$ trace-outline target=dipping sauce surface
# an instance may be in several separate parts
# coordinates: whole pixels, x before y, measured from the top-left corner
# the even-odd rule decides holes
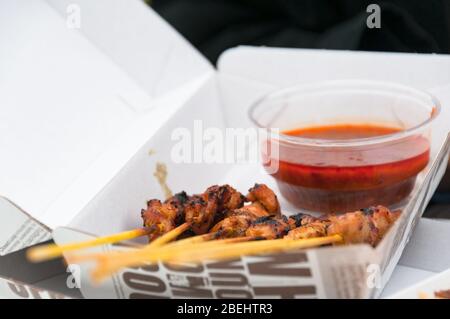
[[[342,212],[354,210],[377,204],[389,206],[399,202],[409,195],[413,187],[417,174],[426,167],[429,160],[429,140],[422,135],[412,135],[404,138],[363,147],[357,147],[333,146],[326,149],[307,145],[279,145],[279,158],[270,158],[271,161],[278,160],[279,170],[272,175],[276,178],[283,196],[297,206],[306,210],[321,212]],[[284,131],[282,134],[307,138],[338,141],[382,136],[399,132],[400,128],[377,125],[376,124],[352,124],[310,127]]]
[[[294,129],[295,130],[287,130],[282,132],[283,134],[308,138],[312,138],[332,140],[344,140],[362,138],[367,138],[381,136],[396,133],[402,131],[402,129],[396,127],[392,127],[369,124],[341,124],[337,125],[328,125]]]

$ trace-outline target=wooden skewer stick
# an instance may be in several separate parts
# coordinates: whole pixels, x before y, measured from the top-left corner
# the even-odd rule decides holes
[[[43,245],[30,248],[27,252],[28,259],[33,262],[40,262],[56,258],[62,256],[64,252],[84,249],[102,245],[109,244],[132,239],[146,235],[150,232],[150,228],[141,228],[128,231],[81,242],[67,244],[59,246],[55,244]],[[173,240],[190,227],[190,223],[184,223],[171,231],[158,238],[147,246],[156,247],[162,245]]]
[[[210,241],[211,237],[216,237],[214,236],[206,236],[211,234],[209,234],[205,234],[188,238],[168,244],[164,247],[182,249],[182,247],[192,247],[191,245],[196,243],[203,245],[200,247],[205,247],[209,245],[226,244],[248,241],[255,239],[254,237],[241,237],[221,239]],[[116,251],[105,253],[76,254],[68,254],[67,259],[71,261],[69,262],[74,264],[93,260],[99,262],[116,258],[128,254],[136,252],[136,250],[131,252],[121,251]],[[153,249],[160,247],[161,246],[152,246],[152,242],[137,251],[141,253],[148,250]]]
[[[200,262],[206,260],[215,260],[230,259],[245,255],[251,255],[265,253],[272,253],[292,249],[309,248],[334,243],[341,242],[343,238],[339,235],[296,240],[288,239],[265,240],[252,242],[244,242],[231,244],[227,244],[212,242],[196,245],[191,247],[172,245],[163,247],[150,251],[136,251],[124,254],[119,258],[108,258],[102,259],[92,273],[92,277],[95,281],[99,282],[122,268],[127,267],[141,266],[149,263],[158,261],[176,263]]]
[[[233,245],[224,246],[217,249],[213,247],[203,250],[183,251],[170,258],[176,262],[180,261],[185,262],[200,262],[203,260],[216,260],[231,259],[243,255],[247,255],[264,254],[277,252],[287,250],[315,247],[333,243],[341,242],[343,238],[339,235],[334,235],[330,236],[304,239],[285,239],[265,240],[250,242],[237,243]]]
[[[161,246],[175,239],[180,235],[191,227],[191,223],[184,223],[179,226],[166,233],[140,249],[140,250],[153,249]],[[68,255],[67,258],[72,263],[76,263],[85,262],[91,260],[98,260],[103,259],[108,256],[109,257],[115,257],[125,252],[117,252],[105,253],[95,253],[79,255]]]
[[[62,256],[64,252],[83,249],[89,248],[101,245],[114,243],[122,241],[128,240],[147,235],[151,231],[147,228],[140,228],[115,234],[80,242],[72,243],[64,245],[58,245],[54,244],[42,245],[30,248],[27,252],[27,257],[30,261],[35,262],[40,262],[56,258]]]
[[[181,245],[198,243],[205,242],[216,238],[217,234],[217,232],[213,233],[209,233],[195,236],[179,240],[171,244],[173,245]]]
[[[143,249],[146,249],[158,247],[172,241],[191,227],[191,223],[186,222],[184,223],[161,236],[157,238],[144,247]]]

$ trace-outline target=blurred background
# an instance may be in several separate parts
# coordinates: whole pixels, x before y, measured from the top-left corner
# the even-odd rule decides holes
[[[211,62],[215,63],[219,55],[228,48],[240,45],[258,45],[301,48],[317,48],[347,50],[383,51],[432,53],[450,53],[450,0],[390,0],[385,1],[363,0],[148,0],[149,4],[208,58]],[[381,10],[381,28],[369,29],[366,24],[368,15],[367,8],[370,4],[378,4]]]
[[[450,0],[387,0],[383,1],[365,0],[144,0],[214,64],[222,52],[229,48],[242,45],[348,50],[429,53],[450,54]],[[424,216],[450,218],[450,171],[449,169]],[[367,20],[372,11],[366,12],[370,4],[377,4],[380,9],[381,28],[367,28]]]

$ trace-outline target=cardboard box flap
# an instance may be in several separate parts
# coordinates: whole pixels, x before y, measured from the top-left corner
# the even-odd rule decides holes
[[[280,88],[323,81],[350,79],[365,79],[369,80],[394,82],[424,90],[442,86],[450,81],[450,55],[400,53],[347,51],[337,50],[292,49],[280,48],[260,48],[244,46],[227,50],[220,57],[218,62],[219,78],[223,97],[224,109],[227,125],[233,127],[247,127],[253,125],[247,116],[243,117],[235,117],[236,112],[241,112],[263,95]]]
[[[0,100],[0,148],[2,152],[0,159],[0,194],[39,220],[57,198],[61,197],[67,190],[101,155],[116,147],[117,141],[125,136],[136,127],[138,121],[149,118],[158,106],[165,107],[165,101],[170,101],[173,106],[187,95],[178,95],[178,90],[190,86],[194,82],[212,72],[211,66],[190,45],[140,1],[50,1],[35,1],[9,1],[0,3]],[[69,27],[70,16],[76,13],[73,8],[79,8],[81,30]],[[104,172],[102,183],[108,182],[109,175]],[[132,156],[134,149],[123,157]],[[10,211],[0,211],[2,217]]]
[[[143,89],[149,95],[155,97],[167,92],[174,88],[199,76],[212,69],[208,61],[177,32],[141,0],[95,0],[47,0],[61,15],[69,23],[74,15],[79,14],[80,26],[79,31],[115,63],[129,74]]]
[[[422,89],[432,88],[450,82],[450,55],[375,52],[369,52],[334,50],[267,48],[263,50],[253,47],[242,46],[228,50],[221,55],[218,64],[218,69],[222,74],[239,77],[280,87],[301,84],[306,84],[319,81],[352,78],[366,79],[395,82]],[[275,77],[274,74],[283,74],[283,77]]]

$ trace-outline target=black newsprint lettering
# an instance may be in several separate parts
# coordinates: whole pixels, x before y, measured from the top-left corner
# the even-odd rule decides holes
[[[164,282],[160,279],[158,277],[145,274],[130,272],[125,272],[123,275],[123,279],[126,285],[133,289],[140,291],[140,293],[134,292],[128,296],[132,299],[140,298],[141,300],[146,294],[146,298],[161,298],[160,294],[165,292],[167,288]]]
[[[12,292],[18,296],[19,297],[27,299],[30,298],[38,299],[42,299],[43,294],[47,293],[49,298],[52,299],[63,299],[64,297],[63,295],[47,291],[42,289],[38,289],[34,287],[28,286],[13,282],[8,282],[8,285]]]
[[[174,297],[182,297],[205,298],[213,298],[213,292],[205,286],[206,280],[207,279],[203,277],[187,276],[186,277],[187,284],[181,285],[183,286],[172,283],[170,283],[170,287],[172,288],[172,292]]]
[[[34,299],[42,299],[40,292],[41,291],[35,288],[31,287],[29,289]]]
[[[199,264],[191,263],[179,263],[177,264],[163,263],[164,267],[169,270],[171,271],[187,273],[201,273],[205,270],[204,269],[203,265]]]
[[[207,264],[206,266],[208,269],[212,269],[235,270],[244,270],[244,267],[242,263],[241,259],[237,259],[233,260],[225,261],[212,262]]]
[[[247,290],[237,289],[218,289],[215,293],[217,298],[222,299],[252,299],[253,297],[252,293],[251,292]]]
[[[316,295],[316,290],[315,286],[282,286],[278,287],[274,286],[269,287],[254,287],[253,289],[255,296],[261,296],[259,297],[266,296],[264,297],[273,296],[279,296],[284,299],[290,299],[298,297],[304,295]]]
[[[212,285],[217,286],[248,286],[248,281],[247,277],[241,274],[237,273],[220,273],[212,272],[210,273],[211,281]]]
[[[266,256],[262,257],[263,261],[257,262],[248,262],[248,268],[251,275],[261,275],[282,276],[311,277],[311,272],[309,268],[304,266],[299,266],[298,263],[302,263],[307,261],[307,257],[305,253],[296,252],[294,253],[288,253],[270,256]]]
[[[63,295],[58,293],[55,293],[50,291],[48,292],[50,299],[65,299],[67,298]]]
[[[8,285],[12,292],[16,294],[18,296],[22,298],[27,298],[29,297],[29,293],[25,286],[16,283],[8,282]]]
[[[169,299],[169,297],[168,296],[154,295],[147,294],[134,292],[129,295],[129,299]]]
[[[156,264],[149,264],[145,266],[142,266],[134,268],[134,269],[141,270],[148,272],[157,272],[159,269],[159,265],[155,263]]]

